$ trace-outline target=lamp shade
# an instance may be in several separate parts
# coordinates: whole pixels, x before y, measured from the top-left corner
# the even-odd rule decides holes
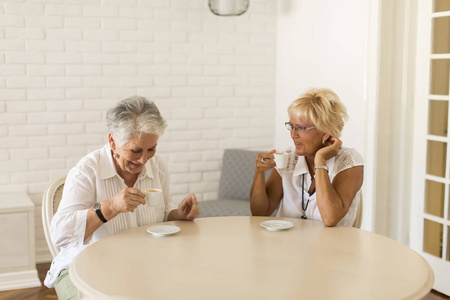
[[[209,7],[211,11],[215,14],[219,16],[238,16],[246,12],[248,8],[249,4],[249,0],[209,0]]]

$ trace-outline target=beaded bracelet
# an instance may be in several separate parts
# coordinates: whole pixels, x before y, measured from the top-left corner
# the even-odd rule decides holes
[[[314,170],[318,169],[322,169],[327,171],[328,173],[328,167],[324,165],[316,165],[314,168]]]

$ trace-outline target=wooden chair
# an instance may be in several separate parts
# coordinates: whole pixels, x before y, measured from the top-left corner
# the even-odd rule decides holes
[[[66,177],[61,177],[51,182],[46,189],[43,196],[42,205],[42,218],[45,237],[50,251],[54,258],[60,251],[59,247],[55,246],[52,241],[50,235],[50,228],[51,220],[53,216],[57,210],[62,197],[63,189]]]

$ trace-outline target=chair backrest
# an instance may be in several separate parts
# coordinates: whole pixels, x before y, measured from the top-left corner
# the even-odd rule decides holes
[[[53,216],[56,212],[62,197],[63,189],[66,177],[61,177],[51,182],[46,189],[43,196],[42,205],[42,218],[45,237],[50,251],[54,258],[59,252],[59,247],[55,246],[52,241],[50,235],[50,228],[51,220]]]
[[[221,174],[219,182],[218,198],[221,199],[247,200],[248,201],[255,170],[255,164],[256,158],[261,151],[257,151],[238,149],[225,149],[223,157]],[[270,172],[269,170],[266,174],[266,180]]]
[[[362,190],[360,193],[360,202],[357,211],[357,213],[355,221],[353,225],[353,227],[357,228],[361,228],[363,213],[363,201]]]

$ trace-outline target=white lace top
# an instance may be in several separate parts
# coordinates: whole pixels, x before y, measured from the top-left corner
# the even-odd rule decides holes
[[[308,191],[311,184],[311,176],[309,172],[305,157],[297,155],[293,148],[286,150],[289,154],[288,165],[285,169],[276,169],[282,178],[283,192],[284,195],[276,217],[284,217],[299,218],[303,215],[302,202],[302,190],[303,192],[304,208],[309,200],[305,213],[308,219],[322,220],[316,201],[316,192],[309,196]],[[336,156],[326,161],[329,171],[330,182],[339,173],[344,170],[357,166],[364,166],[363,157],[354,149],[342,147]],[[356,195],[346,215],[341,220],[338,225],[352,226],[356,218],[357,210],[360,200],[360,196],[361,190],[359,190]],[[302,182],[304,185],[303,190],[302,188]]]

